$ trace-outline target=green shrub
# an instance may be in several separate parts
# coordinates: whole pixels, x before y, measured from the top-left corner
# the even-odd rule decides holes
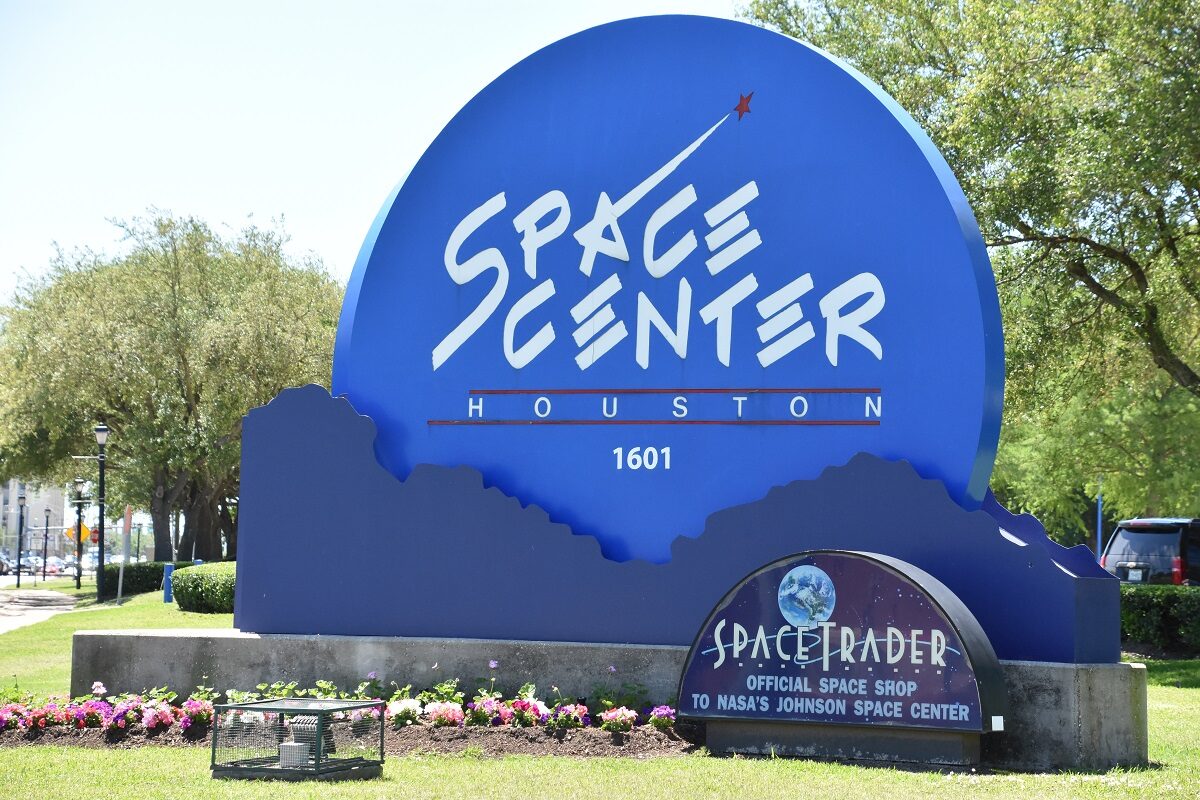
[[[1200,653],[1200,587],[1165,585],[1124,585],[1120,587],[1122,639],[1148,643],[1158,648],[1183,654]]]
[[[196,566],[189,566],[174,573],[173,578],[174,597],[180,609],[186,611],[205,613],[232,613],[234,606],[234,594],[236,579],[236,562],[218,562]]]
[[[125,565],[122,595],[127,596],[156,591],[162,588],[163,568],[167,562],[155,562],[133,563]],[[105,564],[104,571],[105,588],[103,599],[116,598],[119,575],[119,564]],[[174,562],[176,569],[192,566],[192,562],[187,561]]]

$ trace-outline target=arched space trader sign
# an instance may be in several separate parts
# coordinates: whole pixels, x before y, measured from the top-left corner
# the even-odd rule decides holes
[[[465,106],[432,144],[379,214],[353,272],[337,336],[332,387],[377,423],[379,461],[401,479],[417,464],[476,466],[488,483],[599,540],[608,558],[665,561],[676,536],[697,536],[714,511],[761,498],[771,487],[809,477],[860,452],[910,461],[924,477],[941,479],[960,505],[975,509],[985,495],[998,435],[1003,366],[999,312],[985,248],[964,197],[939,153],[903,110],[864,77],[818,50],[754,26],[704,18],[655,16],[601,26],[557,42],[512,67]]]
[[[942,583],[909,564],[883,555],[819,550],[783,559],[754,572],[727,594],[708,617],[690,651],[679,690],[680,715],[710,720],[710,734],[721,738],[721,727],[711,728],[711,721],[801,722],[976,734],[1004,728],[1006,692],[1000,666],[988,639],[969,610]]]

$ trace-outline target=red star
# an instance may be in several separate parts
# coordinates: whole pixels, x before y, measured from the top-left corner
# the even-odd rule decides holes
[[[745,114],[750,113],[749,103],[754,93],[753,91],[747,95],[739,95],[740,99],[734,110],[738,113],[739,122]]]

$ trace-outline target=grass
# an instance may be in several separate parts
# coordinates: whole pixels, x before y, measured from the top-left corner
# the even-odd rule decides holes
[[[1139,661],[1147,666],[1148,676],[1148,682],[1152,685],[1189,689],[1200,689],[1200,659],[1161,660],[1147,659],[1126,659]]]
[[[651,798],[677,796],[705,798],[786,797],[790,800],[837,797],[938,798],[1156,798],[1195,798],[1197,774],[1170,768],[1114,772],[1098,775],[1071,774],[1039,775],[915,772],[794,760],[726,759],[699,757],[644,759],[571,759],[556,757],[511,757],[502,759],[444,756],[411,757],[388,760],[382,780],[337,784],[290,784],[232,781],[216,784],[208,775],[209,752],[203,748],[92,749],[63,747],[25,747],[5,750],[5,793],[15,797],[41,797],[52,791],[46,776],[53,776],[56,786],[106,786],[141,799],[216,796],[223,798],[481,798],[528,798],[544,794],[573,798]]]
[[[794,800],[835,797],[956,798],[1196,798],[1200,773],[1200,660],[1147,662],[1151,768],[1092,774],[1067,773],[1043,775],[916,772],[805,761],[725,758],[587,759],[516,757],[489,759],[476,756],[426,756],[389,759],[383,780],[344,784],[214,783],[208,773],[209,749],[160,747],[132,749],[43,746],[0,749],[0,773],[7,796],[32,798],[57,796],[63,786],[107,786],[123,795],[147,799],[213,795],[225,798],[451,798],[555,796],[609,798],[618,795],[644,799],[682,794],[690,798],[735,798],[779,795]],[[69,682],[70,636],[75,630],[126,627],[220,627],[232,625],[231,616],[189,614],[162,603],[160,594],[137,595],[119,609],[110,604],[68,614],[0,636],[0,684],[19,674],[22,688],[39,693],[64,692]]]
[[[93,605],[88,609],[62,613],[47,620],[0,635],[0,686],[11,686],[15,681],[21,690],[39,694],[68,693],[70,682],[71,639],[74,631],[119,628],[196,628],[232,626],[232,614],[199,614],[180,611],[174,604],[163,604],[160,592],[132,596],[119,608],[111,601]]]

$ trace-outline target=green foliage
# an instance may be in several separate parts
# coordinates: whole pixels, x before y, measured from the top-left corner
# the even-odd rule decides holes
[[[348,695],[339,689],[335,684],[327,680],[318,679],[314,682],[315,684],[314,688],[305,691],[311,696],[320,699],[345,699]]]
[[[1187,654],[1200,654],[1200,587],[1160,585],[1121,585],[1121,617],[1123,638],[1136,642],[1143,642],[1168,651]]]
[[[127,597],[133,595],[157,591],[162,588],[164,566],[169,563],[173,563],[177,572],[173,573],[177,578],[183,568],[192,568],[192,561],[162,562],[151,562],[131,563],[125,565],[122,593]],[[102,599],[116,598],[120,569],[120,564],[107,564],[103,567],[105,579],[105,592]]]
[[[21,288],[11,307],[0,309],[0,478],[18,476],[62,484],[72,480],[80,466],[70,456],[96,452],[92,428],[100,420],[110,427],[108,503],[113,510],[128,504],[154,514],[156,551],[170,550],[166,521],[171,510],[183,510],[189,524],[179,548],[208,560],[221,557],[221,531],[232,549],[239,465],[242,416],[284,388],[313,382],[328,385],[341,290],[317,263],[297,263],[284,255],[284,234],[252,227],[224,238],[196,219],[161,215],[122,225],[129,247],[127,254],[111,259],[90,253],[59,257],[47,278]]]
[[[169,704],[174,702],[179,695],[165,686],[159,687],[153,687],[148,689],[144,689],[140,694],[148,701],[161,701]]]
[[[351,694],[352,699],[378,699],[383,698],[384,692],[382,684],[373,672],[360,682],[356,688]]]
[[[270,684],[262,683],[256,685],[257,696],[263,698],[277,699],[281,698],[302,697],[307,694],[307,690],[302,689],[298,689],[298,682],[294,680],[286,683],[279,681]]]
[[[219,702],[220,694],[214,687],[205,686],[201,682],[191,693],[189,698],[214,703]],[[204,675],[201,680],[207,680],[208,676]]]
[[[923,0],[754,0],[746,15],[846,59],[889,91],[931,136],[963,186],[989,246],[1004,318],[1007,372],[1005,426],[994,482],[1002,500],[1044,518],[1052,535],[1068,543],[1082,540],[1087,532],[1087,507],[1096,494],[1096,475],[1105,475],[1105,499],[1122,515],[1189,514],[1200,496],[1200,336],[1200,143],[1200,0],[1118,3],[1107,0],[1032,3],[1021,0],[970,0],[944,4]]]
[[[1050,411],[1028,413],[1021,420],[1012,420],[1003,433],[993,485],[998,495],[1015,509],[1035,513],[1061,542],[1070,543],[1094,540],[1096,476],[1102,473],[1106,512],[1115,519],[1149,516],[1192,515],[1200,489],[1200,400],[1161,377],[1148,376],[1146,386],[1112,385],[1092,396],[1082,396],[1061,402]]]
[[[203,613],[213,613],[224,614],[233,612],[236,577],[236,562],[221,562],[188,567],[176,571],[173,575],[173,587],[174,597],[181,610]]]
[[[420,692],[417,697],[423,706],[431,702],[449,702],[461,705],[465,696],[463,692],[458,689],[459,679],[455,678],[435,684],[431,689]]]
[[[617,686],[612,686],[606,683],[593,686],[588,702],[589,707],[595,714],[623,706],[630,709],[637,710],[641,709],[649,703],[648,691],[643,684],[636,682],[624,682]]]

